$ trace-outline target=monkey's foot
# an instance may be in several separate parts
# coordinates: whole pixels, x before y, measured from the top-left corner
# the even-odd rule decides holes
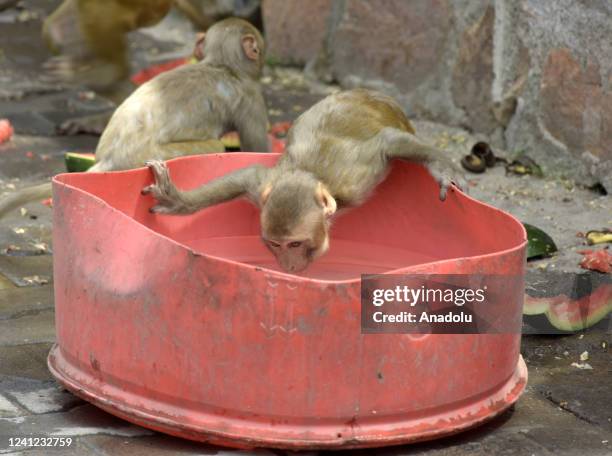
[[[440,187],[440,200],[444,201],[446,197],[449,188],[454,185],[466,194],[467,192],[467,184],[460,170],[451,161],[437,161],[427,165],[428,170]]]
[[[143,188],[141,192],[144,195],[151,194],[159,203],[148,210],[152,213],[177,214],[188,212],[183,200],[181,193],[171,181],[169,171],[166,163],[161,160],[148,160],[145,165],[152,171],[156,183]]]

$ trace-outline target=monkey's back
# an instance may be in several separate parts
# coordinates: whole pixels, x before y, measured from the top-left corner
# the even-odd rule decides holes
[[[392,98],[380,93],[363,89],[356,89],[337,93],[322,100],[299,117],[294,124],[288,137],[286,161],[302,169],[312,172],[329,187],[333,194],[346,205],[358,204],[368,196],[369,191],[385,177],[388,165],[378,134],[385,128],[393,128],[413,134],[414,130],[408,119],[401,108]]]
[[[237,78],[227,78],[227,70],[200,63],[192,65],[186,65],[162,74],[142,85],[127,98],[116,110],[101,137],[96,152],[96,157],[101,166],[101,170],[127,169],[143,165],[146,160],[155,158],[166,159],[171,157],[160,156],[157,146],[186,141],[200,141],[210,139],[218,139],[224,132],[231,117],[231,111],[236,109],[234,97],[238,85],[245,83]]]

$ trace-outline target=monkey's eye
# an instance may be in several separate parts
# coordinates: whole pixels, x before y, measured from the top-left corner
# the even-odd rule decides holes
[[[298,241],[294,241],[290,243],[287,245],[291,248],[296,248],[301,246],[302,242]]]
[[[276,242],[270,241],[268,241],[268,244],[272,247],[279,248],[280,246],[280,244]]]

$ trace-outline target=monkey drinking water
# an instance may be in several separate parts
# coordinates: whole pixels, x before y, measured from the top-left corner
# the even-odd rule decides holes
[[[267,112],[259,81],[264,62],[264,42],[258,30],[243,19],[231,18],[219,22],[212,26],[205,35],[199,37],[196,49],[202,47],[202,62],[183,66],[159,75],[141,86],[117,108],[101,137],[96,150],[96,163],[89,171],[95,172],[122,170],[140,167],[148,159],[168,159],[180,156],[225,151],[219,138],[232,128],[237,128],[243,149],[263,152],[268,150],[267,129]],[[51,196],[51,183],[46,183],[17,191],[0,201],[0,217],[10,210],[30,201]]]
[[[408,160],[423,164],[440,185],[440,199],[444,200],[451,185],[456,184],[461,172],[442,152],[418,140],[410,123],[397,103],[391,98],[376,92],[358,89],[332,95],[319,102],[299,117],[289,132],[285,153],[273,168],[256,165],[237,170],[190,191],[181,191],[172,183],[166,165],[160,161],[147,162],[154,174],[155,183],[143,189],[143,194],[151,194],[159,203],[151,208],[151,212],[167,214],[188,214],[210,206],[245,195],[261,208],[261,234],[263,242],[275,256],[283,269],[289,272],[298,272],[306,268],[310,262],[328,250],[330,220],[339,208],[360,205],[386,176],[390,161],[395,158]]]

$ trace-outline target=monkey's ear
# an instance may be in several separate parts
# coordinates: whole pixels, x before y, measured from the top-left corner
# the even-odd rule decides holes
[[[259,60],[261,51],[258,44],[256,37],[252,34],[247,34],[242,37],[242,45],[244,52],[248,59],[255,60],[255,61]]]
[[[317,201],[323,209],[324,215],[328,217],[334,214],[337,208],[337,204],[335,200],[324,185],[319,181],[315,196]]]
[[[196,35],[196,41],[193,52],[193,56],[199,61],[200,61],[204,59],[204,53],[203,51],[206,33],[205,32],[201,32]]]
[[[261,192],[260,197],[260,202],[261,206],[265,205],[266,202],[269,196],[272,189],[272,185],[268,183],[265,186]]]

